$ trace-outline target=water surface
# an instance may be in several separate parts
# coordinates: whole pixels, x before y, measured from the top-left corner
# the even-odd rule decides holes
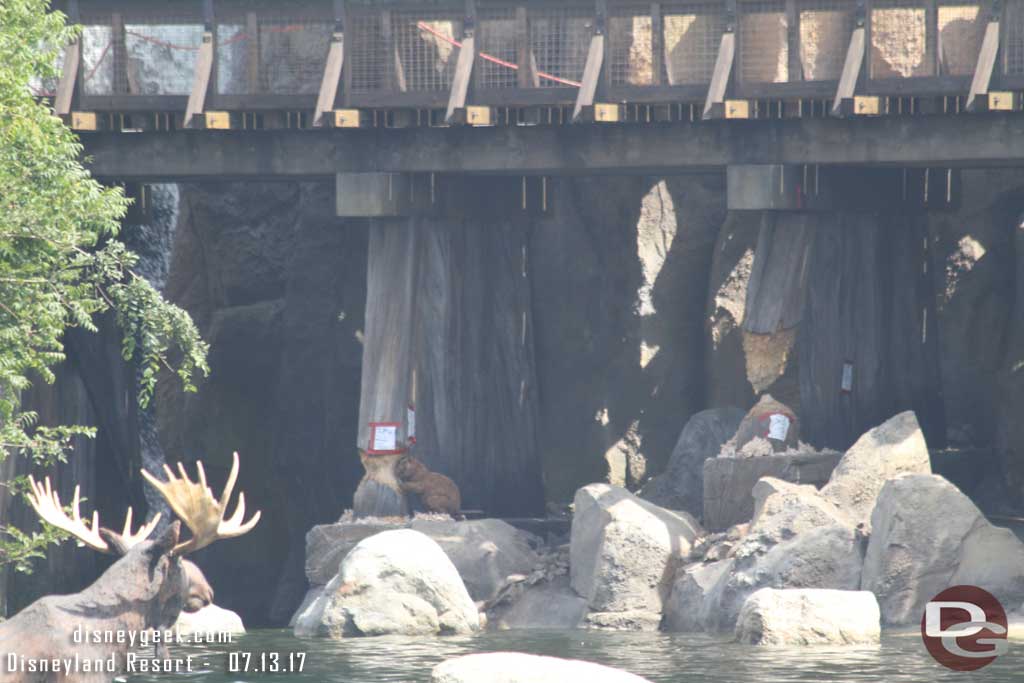
[[[259,630],[237,638],[233,644],[172,647],[172,656],[194,655],[199,671],[189,674],[137,675],[128,678],[129,683],[269,683],[428,683],[432,667],[448,658],[465,654],[496,651],[515,651],[587,660],[631,671],[656,683],[673,683],[678,681],[775,683],[780,682],[867,682],[890,683],[933,681],[976,681],[1007,682],[1024,680],[1024,641],[1011,641],[1009,653],[981,671],[966,674],[946,670],[929,657],[917,633],[887,633],[880,647],[856,648],[811,647],[799,648],[761,648],[736,644],[704,635],[578,631],[508,631],[461,637],[380,637],[333,641],[325,639],[298,639],[285,630]],[[245,652],[255,653],[248,661],[251,667],[260,665],[259,652],[280,653],[279,666],[299,661],[298,653],[305,653],[303,673],[232,673],[225,670],[231,657],[237,665],[245,664]]]

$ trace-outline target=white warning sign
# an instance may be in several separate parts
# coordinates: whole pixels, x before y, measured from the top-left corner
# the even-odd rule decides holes
[[[774,440],[785,441],[790,427],[790,419],[786,415],[778,413],[770,414],[769,423],[768,438]]]
[[[398,425],[391,423],[380,423],[371,425],[371,452],[391,452],[397,450],[397,441]]]

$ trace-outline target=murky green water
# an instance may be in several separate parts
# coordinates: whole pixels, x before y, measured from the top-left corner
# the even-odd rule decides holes
[[[515,651],[587,660],[625,669],[659,683],[685,681],[773,683],[777,682],[844,681],[891,683],[931,681],[978,681],[1007,682],[1024,680],[1024,641],[1012,641],[1009,653],[979,672],[967,674],[946,670],[929,657],[917,634],[887,634],[879,648],[823,648],[775,649],[744,646],[704,636],[573,631],[541,631],[488,633],[470,637],[392,637],[353,639],[337,642],[321,639],[295,639],[289,631],[266,630],[249,633],[230,645],[189,646],[171,650],[174,657],[194,656],[195,673],[129,676],[130,683],[201,681],[205,683],[300,683],[427,683],[433,666],[448,658],[476,652]],[[228,664],[259,666],[261,653],[280,653],[279,667],[299,662],[298,652],[304,654],[303,673],[234,673],[227,670]],[[247,661],[245,652],[254,653]]]

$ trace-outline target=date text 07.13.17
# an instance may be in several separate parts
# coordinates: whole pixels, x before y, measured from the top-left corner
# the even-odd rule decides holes
[[[272,652],[249,652],[240,651],[228,653],[227,673],[299,673],[303,671],[306,657],[306,652],[290,652],[286,653]]]

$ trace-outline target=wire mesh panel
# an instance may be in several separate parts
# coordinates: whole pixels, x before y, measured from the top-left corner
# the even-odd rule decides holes
[[[758,0],[754,2],[742,2],[738,4],[739,18],[739,66],[740,80],[745,83],[770,83],[785,82],[789,80],[789,71],[788,26],[784,0]]]
[[[594,9],[586,7],[531,7],[529,11],[530,33],[530,45],[535,61],[540,87],[578,87],[582,78],[594,26]]]
[[[986,23],[983,19],[980,4],[976,2],[960,2],[953,4],[942,4],[937,9],[937,34],[939,61],[939,66],[942,74],[958,76],[968,76],[973,75],[984,34]]]
[[[217,92],[221,94],[234,95],[247,94],[250,90],[250,65],[249,48],[254,36],[249,35],[244,18],[232,17],[216,25],[216,61],[217,75],[216,80]]]
[[[611,82],[616,85],[649,85],[653,83],[653,39],[651,10],[650,3],[614,7],[607,20],[610,55],[608,68]]]
[[[879,79],[890,78],[926,77],[935,75],[933,41],[929,41],[928,15],[926,3],[921,0],[876,0],[872,6],[871,19],[871,78]]]
[[[1019,75],[1024,74],[1024,0],[1008,0],[1005,11],[1005,47],[1003,53],[1004,72],[1009,75]]]
[[[173,17],[149,20],[145,23],[132,23],[127,17],[124,29],[124,41],[126,60],[124,72],[116,74],[115,87],[117,92],[132,94],[157,95],[182,95],[189,94],[194,77],[196,61],[202,40],[204,26],[199,18],[193,17]]]
[[[388,86],[386,65],[392,61],[385,58],[385,48],[382,15],[379,11],[364,9],[350,13],[345,39],[350,42],[350,61],[344,67],[351,70],[351,86],[353,93],[381,91]]]
[[[847,50],[855,24],[855,9],[848,0],[809,0],[798,4],[799,20],[799,38],[801,74],[802,79],[808,81],[826,81],[839,79],[844,65]]]
[[[260,87],[263,92],[278,94],[317,94],[323,75],[334,24],[326,21],[309,21],[294,17],[261,17],[259,21],[259,51]]]
[[[479,88],[515,88],[518,82],[517,70],[518,66],[518,30],[515,8],[483,8],[478,15],[478,58],[475,66]]]
[[[109,95],[114,93],[114,71],[113,67],[114,57],[113,34],[109,15],[105,17],[83,17],[81,63],[82,72],[80,85],[82,93],[86,95]]]
[[[463,20],[449,12],[435,11],[397,11],[392,13],[392,37],[395,53],[398,91],[440,91],[449,89],[456,65],[463,32]]]
[[[696,85],[710,83],[723,34],[727,25],[723,3],[665,3],[663,7],[663,27],[664,63],[668,83],[672,85]]]

